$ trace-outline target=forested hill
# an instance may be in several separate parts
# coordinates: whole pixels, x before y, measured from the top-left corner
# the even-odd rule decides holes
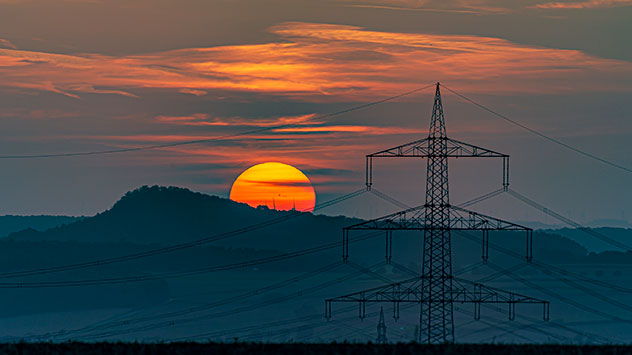
[[[101,242],[122,242],[140,244],[172,244],[220,234],[292,214],[297,212],[253,208],[245,204],[176,187],[144,186],[127,193],[109,209],[92,217],[88,217],[70,224],[59,226],[45,231],[27,230],[11,234],[10,238],[17,241],[62,241]],[[342,227],[360,221],[344,217],[333,217],[303,213],[295,217],[278,224],[269,226],[244,235],[239,243],[240,236],[232,238],[229,245],[242,244],[246,242],[243,238],[248,238],[247,243],[249,247],[290,249],[340,239],[340,231]]]
[[[9,238],[17,242],[32,242],[75,241],[83,243],[95,243],[155,244],[170,245],[215,236],[295,214],[295,212],[255,208],[223,198],[195,192],[179,187],[144,186],[127,193],[109,209],[94,216],[80,219],[68,219],[70,223],[57,226],[47,230],[29,229],[10,234]],[[298,250],[333,242],[341,241],[341,228],[361,221],[343,216],[334,217],[301,212],[300,215],[265,227],[217,241],[212,244],[224,247],[285,250]],[[590,255],[594,243],[604,243],[579,230],[549,230],[535,232],[534,247],[535,255],[561,262],[589,262],[593,260],[603,262],[604,258],[594,254]],[[393,247],[410,260],[421,259],[419,234],[409,233],[415,237],[406,237],[404,232],[397,235]],[[456,233],[453,237],[455,252],[462,250],[466,261],[478,257],[479,248]],[[522,253],[523,239],[519,234],[497,233],[491,240],[507,247],[513,247],[515,251]],[[617,228],[601,228],[595,230],[612,238],[620,240],[631,239],[632,230]],[[370,258],[382,253],[381,238],[377,238],[372,245],[369,241],[358,247],[352,246],[352,251],[356,250],[356,255],[366,255],[369,250],[377,250]],[[630,255],[609,251],[606,259],[621,262],[632,262]]]

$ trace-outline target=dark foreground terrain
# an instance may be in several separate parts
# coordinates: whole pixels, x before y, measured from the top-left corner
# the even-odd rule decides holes
[[[127,343],[89,343],[68,342],[64,343],[28,343],[0,344],[0,354],[7,354],[451,354],[492,354],[496,355],[509,354],[632,354],[632,346],[579,346],[557,345],[511,345],[495,344],[491,345],[469,344],[442,345],[430,346],[411,343],[392,344],[386,345],[338,343],[324,344],[302,344],[296,343],[274,344],[252,343],[179,343],[157,344]]]

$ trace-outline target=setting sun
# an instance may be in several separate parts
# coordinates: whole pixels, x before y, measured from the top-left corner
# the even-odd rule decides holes
[[[286,164],[275,162],[267,162],[251,167],[238,176],[233,184],[230,193],[230,200],[245,203],[253,207],[264,205],[271,209],[282,210],[290,210],[294,209],[307,212],[312,212],[315,205],[315,192],[311,183],[307,176],[295,167]]]

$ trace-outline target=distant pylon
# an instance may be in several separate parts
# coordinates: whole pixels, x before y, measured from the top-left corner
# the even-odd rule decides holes
[[[365,316],[366,303],[393,303],[394,318],[399,318],[400,303],[418,303],[420,308],[418,341],[426,343],[454,343],[454,302],[474,304],[474,317],[479,320],[481,303],[507,304],[509,320],[514,320],[516,303],[539,304],[543,306],[543,319],[549,320],[549,302],[522,295],[485,286],[481,284],[454,277],[452,273],[451,231],[475,230],[482,232],[482,260],[487,263],[489,232],[494,230],[526,232],[526,258],[529,263],[532,258],[532,229],[452,205],[449,200],[448,158],[476,157],[501,158],[503,162],[503,190],[507,190],[509,183],[509,156],[501,153],[452,139],[447,136],[439,83],[437,83],[428,137],[366,156],[366,189],[371,191],[373,158],[388,157],[427,158],[426,179],[426,196],[424,204],[385,216],[343,228],[343,261],[348,259],[349,232],[353,230],[380,230],[386,232],[386,260],[390,263],[392,248],[392,231],[414,230],[423,232],[422,272],[420,276],[399,282],[326,300],[326,316],[331,317],[331,302],[359,302],[360,318]]]
[[[380,311],[380,316],[379,321],[377,327],[377,334],[376,343],[379,344],[387,344],[388,342],[386,335],[386,330],[387,330],[384,318],[383,306]]]

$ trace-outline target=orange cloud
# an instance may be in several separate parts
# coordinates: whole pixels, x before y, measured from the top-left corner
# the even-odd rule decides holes
[[[185,88],[179,90],[180,93],[188,94],[196,96],[203,96],[207,94],[207,92],[203,90],[200,90]]]
[[[134,97],[139,89],[169,89],[183,93],[202,95],[212,90],[279,95],[302,100],[329,101],[363,100],[396,94],[439,80],[462,91],[502,93],[515,92],[523,93],[564,92],[604,90],[629,91],[632,86],[632,62],[593,57],[580,51],[544,48],[516,44],[499,38],[471,36],[402,33],[371,31],[352,26],[300,23],[286,23],[271,28],[271,32],[279,36],[282,42],[261,44],[182,49],[143,55],[116,57],[92,54],[66,55],[8,49],[0,49],[0,85],[13,88],[49,91],[73,97],[88,93],[124,95]]]
[[[425,131],[415,130],[399,127],[378,127],[368,126],[346,125],[330,125],[328,126],[298,127],[274,129],[275,132],[300,133],[319,133],[342,132],[348,132],[374,135],[395,134],[427,133]]]
[[[13,43],[8,40],[0,38],[0,46],[12,49],[17,49],[17,48]]]
[[[550,2],[539,4],[534,5],[533,7],[543,9],[583,9],[602,8],[606,8],[626,6],[632,6],[632,0],[589,0],[585,1],[580,1],[558,2]]]
[[[156,116],[157,121],[173,124],[196,126],[228,126],[232,127],[237,126],[266,127],[272,127],[282,125],[320,124],[325,122],[312,119],[317,115],[313,114],[273,118],[251,118],[233,117],[229,118],[213,117],[208,114],[197,113],[189,116]]]

